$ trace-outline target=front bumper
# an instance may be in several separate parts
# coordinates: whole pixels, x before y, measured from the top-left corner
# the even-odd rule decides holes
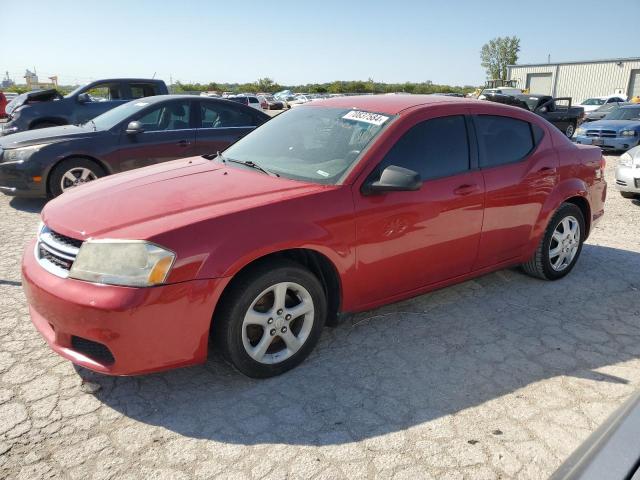
[[[28,301],[32,322],[54,351],[76,364],[98,372],[113,375],[129,375],[147,373],[206,362],[210,326],[215,305],[228,279],[196,280],[148,288],[136,288],[102,285],[56,276],[43,269],[34,257],[34,240],[27,245],[22,262],[23,287]]]
[[[633,166],[630,167],[618,165],[615,172],[616,184],[617,189],[624,192],[635,193],[640,194],[640,168]]]
[[[640,143],[640,137],[592,137],[584,135],[579,135],[575,137],[576,143],[587,145],[595,145],[606,150],[623,150],[625,151],[636,146]]]
[[[0,162],[0,192],[10,196],[33,197],[47,197],[46,187],[41,167],[35,165],[35,163],[30,161],[25,161],[21,162]]]

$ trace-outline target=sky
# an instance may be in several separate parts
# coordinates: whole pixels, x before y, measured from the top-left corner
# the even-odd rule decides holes
[[[484,43],[497,36],[516,35],[522,40],[518,63],[546,62],[549,54],[552,62],[640,56],[637,21],[640,17],[640,0],[616,0],[615,21],[607,13],[601,0],[584,0],[568,2],[538,0],[529,12],[526,1],[367,0],[363,1],[260,1],[150,0],[29,0],[28,4],[10,0],[0,0],[0,72],[8,71],[15,81],[22,84],[25,68],[36,69],[41,81],[47,76],[58,75],[61,84],[80,84],[95,79],[113,77],[151,77],[184,82],[250,82],[267,76],[284,85],[328,82],[336,80],[373,80],[386,82],[423,81],[453,85],[481,85],[487,76],[480,64],[479,52]]]

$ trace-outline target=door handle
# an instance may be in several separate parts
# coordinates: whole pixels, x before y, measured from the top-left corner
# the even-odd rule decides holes
[[[477,184],[464,184],[454,189],[453,193],[456,195],[463,196],[478,192],[481,190]]]
[[[552,167],[541,167],[537,172],[538,174],[545,175],[555,175],[556,173],[556,168]]]
[[[177,145],[181,147],[186,147],[190,145],[192,143],[189,141],[185,140],[181,140],[177,142]]]

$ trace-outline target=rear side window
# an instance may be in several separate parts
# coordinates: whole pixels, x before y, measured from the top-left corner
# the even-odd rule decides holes
[[[525,158],[533,149],[538,142],[534,142],[534,135],[541,139],[543,134],[542,129],[533,126],[528,122],[508,117],[487,115],[479,115],[474,118],[480,153],[480,167],[492,167],[516,162]]]
[[[259,103],[258,99],[255,97],[249,97],[249,103],[251,103],[255,104]]]
[[[379,175],[388,165],[394,165],[410,169],[419,173],[423,180],[453,175],[464,172],[469,170],[469,149],[466,126],[464,116],[459,115],[432,119],[419,123],[413,127],[401,137],[387,154],[377,170]]]
[[[221,102],[201,102],[201,116],[202,128],[217,128],[240,127],[248,127],[256,125],[256,119],[249,113],[240,108],[236,108],[231,105],[226,105]]]
[[[157,89],[156,91],[155,85],[149,84],[140,83],[136,84],[130,84],[131,96],[132,99],[142,98],[144,97],[153,96],[157,94]]]

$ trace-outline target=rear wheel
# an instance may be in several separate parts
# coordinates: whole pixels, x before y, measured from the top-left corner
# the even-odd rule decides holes
[[[95,162],[89,159],[88,158],[69,158],[59,163],[49,175],[48,188],[51,197],[55,197],[74,187],[92,181],[105,175],[104,170]]]
[[[288,260],[283,260],[276,263],[264,264],[244,274],[235,280],[222,302],[214,322],[215,340],[227,361],[245,375],[256,378],[265,378],[281,374],[301,363],[312,351],[319,338],[326,320],[327,310],[327,299],[321,284],[314,275],[299,264]]]
[[[575,132],[576,126],[576,124],[574,123],[570,123],[565,130],[565,134],[568,138],[572,138]]]
[[[569,273],[575,265],[580,254],[585,236],[585,221],[581,210],[575,204],[563,203],[553,216],[537,249],[529,261],[522,265],[523,270],[529,275],[548,280],[555,280],[563,277]]]

